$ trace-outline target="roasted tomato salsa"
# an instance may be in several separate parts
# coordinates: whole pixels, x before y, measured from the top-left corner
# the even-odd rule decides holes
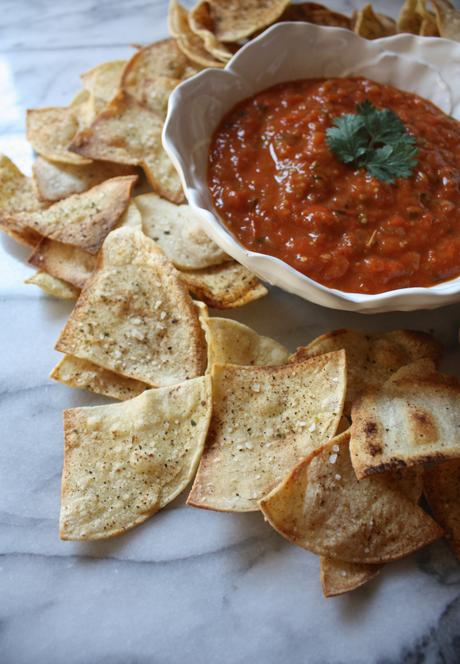
[[[209,159],[209,185],[215,207],[234,236],[248,249],[278,257],[306,275],[327,286],[350,292],[373,293],[414,286],[431,286],[460,274],[460,123],[446,115],[431,103],[413,94],[361,78],[301,80],[278,85],[241,102],[225,116],[213,137]],[[410,134],[415,135],[418,152],[417,164],[410,176],[388,183],[370,175],[365,169],[342,163],[334,156],[326,141],[326,131],[342,113],[354,113],[357,105],[366,99],[379,109],[388,108],[397,114]]]

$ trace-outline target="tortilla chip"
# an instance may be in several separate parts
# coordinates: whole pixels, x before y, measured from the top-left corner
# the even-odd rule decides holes
[[[28,246],[34,246],[40,238],[36,233],[14,222],[14,215],[23,212],[31,212],[43,209],[47,206],[37,198],[31,178],[25,176],[8,157],[0,154],[0,228],[19,242]]]
[[[403,5],[401,8],[397,21],[397,28],[398,32],[404,32],[419,35],[422,19],[417,10],[418,4],[418,0],[405,0]]]
[[[206,343],[193,302],[181,282],[176,271],[156,245],[141,232],[128,228],[120,228],[110,234],[103,245],[99,266],[87,283],[56,345],[57,350],[92,362],[105,368],[154,386],[164,386],[204,374],[206,367]]]
[[[219,309],[234,308],[242,306],[266,295],[268,291],[251,272],[235,261],[230,261],[221,265],[194,271],[180,272],[181,278],[191,293],[197,298],[204,301],[207,305]]]
[[[200,1],[190,12],[188,18],[190,28],[203,42],[204,47],[208,52],[217,59],[226,62],[230,59],[239,45],[234,45],[233,51],[217,39],[214,33],[214,22],[212,17],[210,4],[206,1]]]
[[[209,0],[210,16],[213,23],[213,31],[217,39],[224,42],[230,42],[239,41],[272,24],[278,19],[289,4],[291,0],[246,0],[243,7],[239,2],[230,2],[226,0]]]
[[[202,224],[198,215],[187,205],[175,205],[153,194],[138,195],[134,200],[141,214],[144,233],[159,244],[168,257],[178,269],[189,270],[199,269],[221,264],[232,259],[225,252],[208,237],[202,228]]]
[[[89,94],[90,101],[89,104],[92,113],[92,117],[88,118],[92,122],[99,113],[103,110],[105,106],[116,94],[120,87],[122,74],[126,63],[126,60],[116,60],[102,63],[87,71],[81,75],[84,88]]]
[[[346,385],[345,353],[340,351],[302,362],[274,367],[254,367],[231,365],[214,365],[212,372],[213,382],[213,415],[206,447],[187,503],[193,506],[221,511],[254,511],[258,509],[257,501],[277,485],[293,465],[335,433],[341,416]]]
[[[349,17],[337,12],[331,10],[325,6],[320,4],[308,2],[289,5],[280,18],[280,21],[303,21],[324,26],[341,27],[348,29],[352,29],[352,22]]]
[[[47,273],[39,271],[27,279],[24,283],[35,285],[42,289],[46,295],[61,299],[65,299],[76,300],[79,295],[79,290],[70,284]]]
[[[368,388],[353,405],[350,449],[353,466],[358,479],[387,470],[434,461],[460,457],[460,385],[454,377],[441,374],[431,369],[423,373],[410,375],[410,367],[404,367],[380,388]]]
[[[51,107],[38,109],[28,109],[26,118],[27,138],[36,152],[43,157],[51,161],[69,164],[89,164],[91,159],[86,159],[68,150],[69,145],[80,128],[77,116],[78,109],[74,107]]]
[[[456,10],[454,6],[447,0],[432,0],[435,9],[437,25],[440,36],[446,38],[456,41],[460,41],[460,12]]]
[[[141,165],[148,181],[153,190],[173,203],[179,204],[184,202],[185,198],[181,182],[178,174],[172,162],[163,147],[160,132],[156,146],[152,146],[152,149],[149,154],[145,156],[141,163]]]
[[[177,46],[187,58],[194,63],[204,67],[223,67],[223,63],[211,55],[206,49],[203,40],[191,30],[189,22],[189,12],[175,0],[170,0],[168,18],[168,27],[171,34],[176,40]]]
[[[181,81],[178,79],[173,79],[165,77],[156,77],[147,79],[131,80],[129,87],[126,87],[127,92],[139,102],[153,112],[158,114],[165,119],[167,112],[169,97],[172,92]]]
[[[80,166],[67,164],[61,164],[38,157],[33,166],[33,178],[40,200],[47,202],[55,202],[72,195],[86,191],[94,186],[114,177],[135,174],[135,167],[107,162],[92,162],[87,165]]]
[[[425,471],[424,482],[424,493],[434,517],[446,532],[446,537],[456,557],[460,560],[460,460],[456,460],[435,464],[432,468]]]
[[[329,352],[343,348],[347,354],[347,366],[348,376],[345,412],[349,414],[353,402],[362,391],[369,387],[379,387],[402,366],[411,363],[420,358],[429,358],[437,362],[441,359],[442,345],[431,336],[422,332],[407,330],[399,330],[382,333],[365,333],[349,329],[342,329],[327,333],[316,338],[307,347],[300,347],[291,359],[296,360],[315,356],[324,352]]]
[[[323,593],[325,597],[331,597],[340,595],[354,590],[371,580],[379,573],[382,565],[372,565],[356,563],[349,563],[324,556],[320,556],[320,577]]]
[[[375,13],[371,4],[367,4],[364,8],[358,11],[354,17],[353,24],[353,29],[355,33],[367,39],[375,39],[390,36],[396,34],[396,22],[391,18],[379,13]]]
[[[150,386],[142,382],[125,377],[94,364],[88,361],[69,355],[65,355],[53,369],[49,377],[73,388],[83,389],[112,398],[119,400],[126,400],[137,396],[146,390],[150,388]]]
[[[317,554],[353,563],[379,564],[401,558],[441,537],[443,531],[426,513],[388,483],[384,477],[371,477],[361,481],[356,480],[350,458],[349,447],[350,433],[341,434],[300,462],[278,486],[259,503],[265,516],[273,527],[291,542]]]
[[[208,366],[215,364],[229,364],[259,366],[273,366],[285,364],[289,355],[288,351],[283,345],[271,338],[262,336],[246,325],[230,319],[214,317],[207,320],[206,324],[209,329],[208,354]]]
[[[61,201],[55,203],[45,210],[32,213],[22,213],[16,216],[16,221],[24,226],[33,230],[45,237],[76,246],[94,254],[98,252],[106,236],[117,224],[128,205],[132,188],[138,176],[124,176],[107,180],[100,184],[81,194],[75,194]]]
[[[148,390],[133,399],[117,404],[88,408],[77,408],[64,411],[65,442],[61,500],[60,535],[62,539],[73,540],[101,539],[121,534],[144,521],[170,502],[183,491],[193,477],[203,449],[211,415],[211,386],[209,377],[201,377],[173,386]]]

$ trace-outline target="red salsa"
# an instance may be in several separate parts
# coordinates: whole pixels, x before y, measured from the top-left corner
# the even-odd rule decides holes
[[[362,78],[306,79],[280,84],[241,102],[224,117],[213,137],[209,159],[209,185],[215,207],[234,236],[248,249],[278,257],[306,275],[327,286],[350,292],[373,293],[414,286],[430,286],[460,275],[460,123],[418,96]],[[390,184],[369,175],[366,170],[343,164],[332,153],[326,142],[326,131],[339,115],[356,112],[356,105],[367,99],[376,107],[393,109],[417,140],[418,160],[411,177]]]

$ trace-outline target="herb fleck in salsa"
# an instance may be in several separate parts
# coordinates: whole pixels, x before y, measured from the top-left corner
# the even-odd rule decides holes
[[[209,184],[215,206],[232,233],[246,248],[278,257],[320,283],[349,292],[374,293],[413,286],[431,286],[460,274],[460,123],[449,117],[429,102],[413,94],[361,78],[298,80],[278,85],[240,103],[224,117],[213,138],[209,161]],[[328,145],[326,132],[343,113],[356,113],[357,105],[367,101],[379,109],[390,109],[398,115],[408,133],[416,138],[417,162],[409,178],[396,178],[393,184],[374,177],[365,169],[339,161]]]

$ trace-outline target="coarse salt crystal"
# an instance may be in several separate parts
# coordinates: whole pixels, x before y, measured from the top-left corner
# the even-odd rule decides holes
[[[250,450],[254,449],[253,448],[253,444],[249,442],[245,444],[245,447]]]
[[[302,428],[306,426],[307,424],[307,422],[303,421],[299,421],[297,424],[299,425],[297,426]]]
[[[341,571],[341,575],[342,577],[346,577],[347,576],[347,572],[345,571]]]
[[[340,448],[339,449],[339,445],[335,444],[332,446],[332,450],[335,452],[338,452]]]
[[[314,432],[316,429],[316,424],[314,423],[312,423],[309,428],[310,433],[311,432]]]
[[[154,308],[157,309],[161,306],[162,303],[161,300],[157,300],[154,305]]]
[[[339,481],[340,479],[341,481],[342,477],[340,474],[336,474],[335,477],[335,479]]]
[[[336,453],[329,455],[329,463],[334,464],[336,463],[337,459],[337,455]]]
[[[165,319],[167,315],[165,311],[162,311],[160,314],[160,320],[164,320]]]
[[[255,392],[260,392],[260,384],[256,383],[254,383],[251,387],[252,391]]]

